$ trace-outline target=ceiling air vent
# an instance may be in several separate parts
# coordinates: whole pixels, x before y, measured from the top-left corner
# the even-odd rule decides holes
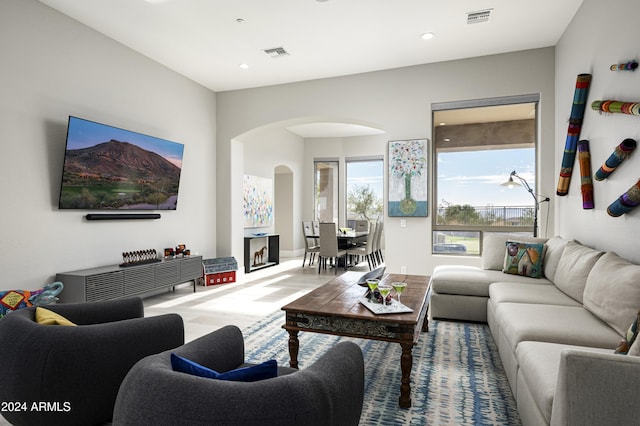
[[[487,10],[483,10],[474,12],[468,12],[467,15],[467,24],[473,24],[487,22],[489,21],[491,14],[493,9],[485,9]]]
[[[264,52],[271,57],[274,58],[285,56],[289,55],[287,51],[282,47],[277,47],[275,48],[265,49]]]

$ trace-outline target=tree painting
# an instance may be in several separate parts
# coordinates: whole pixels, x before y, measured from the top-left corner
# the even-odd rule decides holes
[[[422,139],[417,140],[395,141],[389,141],[389,216],[427,216],[427,179],[426,140]]]

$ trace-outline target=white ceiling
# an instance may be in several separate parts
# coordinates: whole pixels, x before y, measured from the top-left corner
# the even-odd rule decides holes
[[[323,78],[543,47],[555,45],[583,0],[331,0],[39,0],[46,4],[216,92]],[[467,13],[492,8],[490,22],[467,24]],[[262,50],[281,46],[290,54],[273,59]],[[435,32],[435,37],[427,42],[419,37],[426,32]],[[240,69],[239,64],[248,64],[249,69]]]

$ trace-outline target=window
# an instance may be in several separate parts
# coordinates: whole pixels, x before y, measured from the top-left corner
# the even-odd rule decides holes
[[[314,160],[314,185],[315,203],[314,210],[315,220],[322,222],[331,222],[338,223],[338,172],[339,164],[337,160]]]
[[[383,217],[383,187],[384,163],[382,158],[377,158],[373,159],[346,159],[346,185],[347,191],[346,214],[347,224],[351,220],[381,221]]]
[[[483,232],[517,232],[532,233],[535,204],[530,194],[523,190],[511,190],[500,185],[509,179],[510,172],[515,171],[535,189],[536,175],[537,106],[539,95],[528,95],[515,97],[433,105],[435,177],[433,216],[433,253],[462,254],[480,255]]]

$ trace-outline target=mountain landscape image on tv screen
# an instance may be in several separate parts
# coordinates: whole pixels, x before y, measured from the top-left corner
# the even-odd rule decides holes
[[[166,140],[74,117],[69,117],[65,155],[59,203],[59,209],[67,209],[175,210],[177,206],[178,193],[184,145]]]

